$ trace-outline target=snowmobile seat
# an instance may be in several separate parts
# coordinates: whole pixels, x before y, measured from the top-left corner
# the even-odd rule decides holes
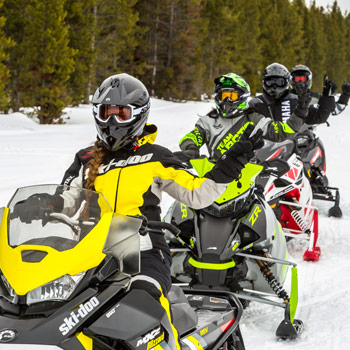
[[[173,316],[173,323],[178,332],[180,336],[188,332],[197,326],[198,322],[198,318],[196,313],[194,309],[190,305],[184,293],[180,287],[173,285],[168,295],[168,299],[170,303]]]

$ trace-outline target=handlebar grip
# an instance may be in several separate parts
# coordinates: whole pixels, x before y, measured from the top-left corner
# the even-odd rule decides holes
[[[160,229],[166,229],[176,236],[178,236],[181,232],[182,231],[170,223],[155,221],[148,221],[147,225],[149,228]]]

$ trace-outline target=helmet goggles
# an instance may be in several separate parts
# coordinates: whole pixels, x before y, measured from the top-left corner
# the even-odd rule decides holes
[[[288,81],[286,78],[280,77],[268,77],[264,79],[264,83],[267,87],[271,87],[275,85],[278,87],[284,87],[288,85]]]
[[[306,83],[308,81],[308,77],[304,75],[296,75],[298,76],[293,76],[293,81],[296,83],[301,82]]]
[[[223,89],[219,91],[217,97],[218,95],[218,99],[222,101],[231,101],[233,102],[238,100],[240,96],[240,93],[234,90],[230,89]]]
[[[104,122],[108,122],[112,117],[118,123],[125,124],[129,123],[136,119],[139,114],[148,110],[150,106],[150,102],[145,106],[139,107],[137,108],[131,105],[116,105],[98,104],[93,106],[95,116],[99,121]]]

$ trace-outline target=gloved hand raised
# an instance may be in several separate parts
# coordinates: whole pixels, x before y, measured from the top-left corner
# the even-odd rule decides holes
[[[350,96],[350,83],[344,83],[342,86],[342,93],[347,96]]]
[[[51,196],[47,194],[36,194],[31,196],[25,200],[16,203],[11,214],[11,218],[15,218],[19,217],[21,221],[26,223],[30,223],[34,220],[43,219],[45,215],[46,215],[48,211],[53,209],[52,201],[51,200]]]
[[[246,163],[248,163],[250,159],[254,157],[254,150],[261,148],[263,146],[264,142],[262,138],[263,132],[260,128],[251,136],[253,129],[254,131],[254,126],[250,124],[243,133],[239,141],[235,143],[232,147],[221,156],[216,163],[215,167],[204,176],[212,179],[217,182],[222,183],[227,183],[237,178],[240,174]]]
[[[336,91],[337,90],[337,86],[333,81],[329,80],[327,75],[324,76],[323,86],[323,90],[322,95],[325,96],[329,96],[333,95]]]
[[[298,95],[298,100],[296,108],[294,110],[294,114],[300,118],[304,119],[305,118],[308,116],[309,106],[310,103],[312,98],[311,99],[310,92],[308,91],[304,91],[304,92]]]
[[[344,83],[342,86],[342,93],[339,98],[337,102],[338,103],[345,105],[347,105],[350,97],[350,83]]]

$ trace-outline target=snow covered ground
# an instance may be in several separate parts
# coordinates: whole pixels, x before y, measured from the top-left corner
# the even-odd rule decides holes
[[[350,172],[349,153],[350,108],[341,114],[330,118],[331,126],[322,125],[316,130],[325,145],[327,156],[327,174],[331,184],[340,188],[343,219],[327,218],[328,203],[316,202],[320,209],[320,229],[319,242],[322,252],[321,260],[316,263],[307,263],[301,259],[306,246],[295,242],[289,244],[291,260],[298,262],[299,282],[299,306],[296,317],[302,320],[306,326],[304,332],[298,340],[281,342],[276,340],[275,331],[283,316],[283,310],[269,306],[253,303],[244,312],[241,327],[247,350],[299,349],[304,350],[350,350],[350,239],[350,182],[348,177]],[[43,183],[60,183],[66,169],[72,161],[76,151],[94,141],[96,134],[90,106],[83,105],[78,108],[66,108],[66,125],[39,125],[22,114],[0,115],[0,207],[5,206],[17,187]],[[210,108],[211,104],[207,102],[174,103],[158,100],[152,100],[151,113],[149,121],[156,124],[159,129],[157,143],[167,147],[174,151],[178,150],[178,141],[187,132],[191,130],[199,114],[205,114]],[[162,206],[163,215],[171,202],[171,198],[165,195]],[[17,349],[6,345],[3,349]]]

